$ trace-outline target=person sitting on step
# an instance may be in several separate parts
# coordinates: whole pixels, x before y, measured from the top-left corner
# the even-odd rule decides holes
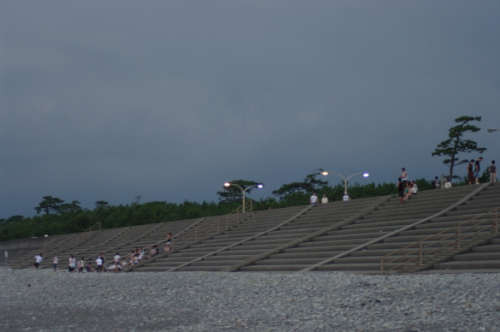
[[[85,263],[85,261],[84,257],[80,257],[82,258],[78,261],[77,266],[78,272],[80,272],[80,273],[84,271]]]

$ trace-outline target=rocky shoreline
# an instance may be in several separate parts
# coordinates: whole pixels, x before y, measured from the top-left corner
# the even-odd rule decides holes
[[[235,273],[193,272],[169,273],[70,273],[45,270],[10,270],[2,268],[0,272],[1,287],[0,298],[0,331],[7,331],[99,331],[103,330],[124,331],[363,331],[500,331],[500,273],[403,275],[396,276],[363,275],[347,273]]]

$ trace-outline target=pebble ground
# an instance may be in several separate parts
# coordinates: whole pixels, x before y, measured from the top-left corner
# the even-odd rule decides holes
[[[444,274],[385,276],[374,276],[345,273],[210,273],[201,272],[161,273],[71,273],[42,270],[14,270],[0,269],[0,331],[302,331],[414,331],[500,331],[500,274]]]

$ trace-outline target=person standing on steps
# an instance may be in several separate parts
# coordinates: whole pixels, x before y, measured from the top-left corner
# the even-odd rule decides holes
[[[402,168],[401,175],[400,174],[401,181],[406,182],[408,181],[408,173],[405,168]]]
[[[484,158],[480,157],[475,161],[474,168],[474,173],[475,183],[478,184],[479,184],[480,176],[480,163],[483,159]]]
[[[496,168],[495,161],[493,160],[490,165],[488,169],[488,170],[490,177],[490,182],[491,184],[495,184],[496,182]]]
[[[397,186],[398,190],[398,195],[400,198],[400,203],[403,203],[405,196],[405,192],[406,182],[402,181],[402,179],[400,178],[398,178],[398,182]]]
[[[312,192],[314,193],[310,196],[310,204],[314,206],[318,204],[318,195],[317,197],[316,193]]]
[[[433,183],[433,187],[434,189],[438,189],[441,188],[441,182],[438,176],[435,176]]]
[[[475,180],[474,177],[474,171],[473,173],[474,167],[474,160],[470,160],[467,166],[467,172],[468,184],[473,184]]]
[[[323,193],[321,200],[321,204],[327,204],[328,202],[328,197],[324,194]]]

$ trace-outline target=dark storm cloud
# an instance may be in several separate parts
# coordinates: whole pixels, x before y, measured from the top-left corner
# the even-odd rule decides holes
[[[127,203],[140,193],[144,200],[212,200],[224,179],[249,178],[267,182],[266,194],[283,183],[299,179],[314,168],[325,167],[347,172],[369,168],[375,181],[393,181],[400,166],[407,166],[415,177],[430,176],[443,172],[443,166],[429,155],[456,116],[464,114],[482,114],[487,126],[500,127],[500,76],[498,39],[500,6],[497,1],[470,2],[462,1],[377,2],[355,1],[142,1],[7,1],[0,14],[1,39],[0,44],[0,137],[2,144],[0,206],[0,218],[17,213],[30,213],[42,195],[53,194],[68,200],[77,199],[89,206],[98,199]],[[489,148],[487,159],[496,157],[499,136],[480,134],[476,138]]]

